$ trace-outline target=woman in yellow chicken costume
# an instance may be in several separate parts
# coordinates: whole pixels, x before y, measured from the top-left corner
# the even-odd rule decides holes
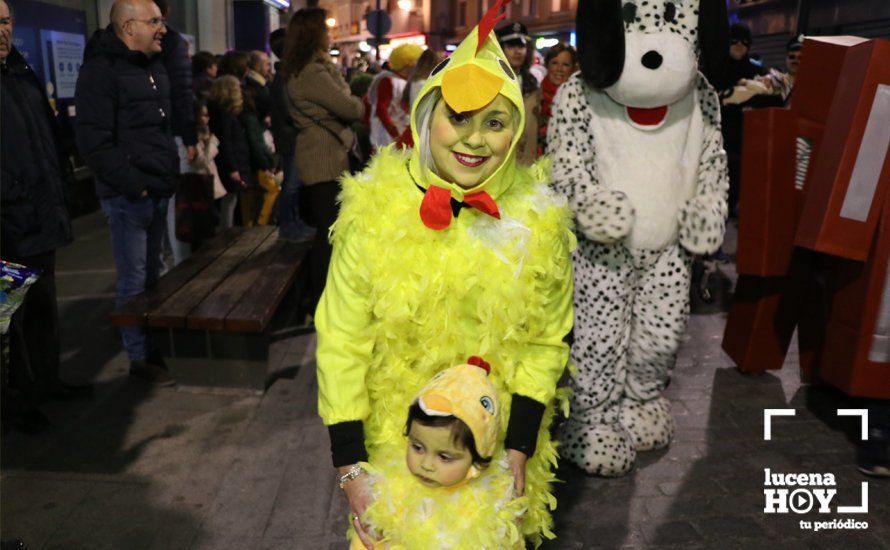
[[[557,504],[549,489],[558,454],[548,432],[557,400],[557,383],[568,361],[568,347],[564,340],[573,323],[571,253],[575,246],[568,209],[546,186],[547,166],[517,167],[514,152],[525,121],[520,86],[492,32],[505,0],[500,0],[448,59],[435,68],[412,107],[411,122],[415,150],[404,152],[385,147],[362,174],[342,179],[340,215],[330,231],[334,248],[326,287],[316,312],[319,413],[329,429],[334,466],[339,469],[355,527],[374,496],[358,463],[387,464],[387,458],[404,452],[406,411],[415,395],[431,377],[469,355],[483,355],[495,367],[491,377],[502,404],[501,436],[508,466],[515,478],[515,493],[528,502],[520,524],[521,536],[537,544],[544,537],[552,538],[550,510]],[[418,548],[436,548],[439,541],[414,541]]]

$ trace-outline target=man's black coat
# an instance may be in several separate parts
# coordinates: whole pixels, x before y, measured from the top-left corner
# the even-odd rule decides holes
[[[155,197],[172,197],[179,170],[179,159],[172,132],[170,89],[167,74],[159,54],[150,58],[141,52],[129,50],[110,27],[94,35],[87,47],[75,91],[76,112],[75,125],[77,146],[83,158],[96,175],[96,191],[99,198],[112,198],[122,194],[131,200],[138,200],[144,191]]]
[[[61,144],[58,123],[45,95],[44,88],[20,53],[13,47],[2,68],[0,96],[0,115],[2,135],[2,158],[0,162],[2,188],[0,192],[0,219],[2,223],[2,242],[0,254],[4,259],[16,259],[44,254],[70,242],[72,238],[70,222],[64,199],[65,189],[71,182],[70,167]]]

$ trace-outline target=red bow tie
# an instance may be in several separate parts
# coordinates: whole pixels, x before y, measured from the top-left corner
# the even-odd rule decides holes
[[[497,205],[490,195],[483,191],[465,195],[462,203],[451,198],[450,191],[436,186],[430,185],[426,191],[420,209],[420,216],[425,226],[435,230],[441,230],[446,228],[450,225],[451,219],[459,214],[461,208],[471,207],[497,219],[501,219]]]

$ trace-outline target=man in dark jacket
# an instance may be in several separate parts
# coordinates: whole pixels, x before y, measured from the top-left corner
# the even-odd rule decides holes
[[[10,382],[17,394],[3,393],[4,410],[18,416],[15,422],[21,430],[32,432],[49,425],[37,408],[47,398],[75,398],[84,388],[68,385],[59,380],[60,341],[54,270],[56,249],[71,242],[72,232],[64,197],[64,188],[70,184],[70,170],[61,142],[56,117],[44,92],[44,87],[20,53],[12,46],[11,39],[13,21],[7,3],[0,0],[0,114],[2,137],[0,208],[1,239],[0,258],[42,270],[39,278],[30,288],[23,302],[12,318],[10,326]]]
[[[280,158],[284,177],[281,192],[278,198],[278,212],[279,238],[294,241],[308,240],[314,237],[316,230],[305,223],[299,216],[299,190],[301,186],[295,164],[295,148],[297,129],[291,116],[286,86],[286,76],[281,70],[281,63],[277,61],[275,75],[270,86],[271,130],[276,150]],[[272,51],[280,60],[283,56],[286,29],[278,29],[271,33],[269,41]]]
[[[160,268],[160,252],[169,198],[174,192],[174,184],[179,171],[179,161],[172,131],[169,79],[159,56],[166,25],[159,9],[151,0],[116,0],[111,9],[111,24],[89,43],[76,86],[76,137],[80,153],[96,176],[96,189],[104,212],[109,221],[117,274],[116,302],[119,307],[156,283]],[[136,327],[123,327],[120,332],[131,363],[130,374],[160,385],[172,385],[173,381],[161,360],[154,356],[147,331]]]
[[[244,81],[244,87],[246,91],[252,95],[258,117],[262,121],[270,116],[272,99],[270,93],[271,67],[269,57],[265,52],[259,51],[252,51],[249,55],[249,69]]]
[[[746,104],[723,105],[721,109],[721,127],[727,156],[730,187],[729,192],[729,217],[736,218],[739,193],[741,164],[740,159],[743,130],[743,111]],[[749,54],[752,41],[752,34],[748,27],[740,23],[735,23],[730,28],[731,40],[728,64],[726,72],[726,81],[729,85],[729,89],[721,91],[723,96],[729,95],[734,87],[743,79],[749,80],[765,73],[762,67],[754,63]]]
[[[173,134],[176,140],[180,163],[180,173],[189,172],[189,163],[195,158],[197,138],[195,118],[194,95],[192,84],[192,70],[188,43],[179,32],[167,25],[166,34],[162,37],[160,58],[166,70],[170,84],[171,113]],[[177,240],[175,230],[175,199],[170,199],[168,206],[167,229],[168,241],[173,254],[174,266],[183,261],[190,253],[190,243]],[[168,17],[170,6],[170,0],[154,0],[164,18]]]

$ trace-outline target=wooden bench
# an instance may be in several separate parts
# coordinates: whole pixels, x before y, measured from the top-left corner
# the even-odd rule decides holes
[[[154,343],[160,350],[180,388],[220,388],[258,394],[265,390],[273,316],[292,286],[301,263],[309,247],[309,243],[292,243],[278,240],[275,227],[232,228],[206,243],[186,260],[160,278],[153,288],[141,294],[114,312],[111,317],[113,324],[119,326],[144,326],[150,329]]]

